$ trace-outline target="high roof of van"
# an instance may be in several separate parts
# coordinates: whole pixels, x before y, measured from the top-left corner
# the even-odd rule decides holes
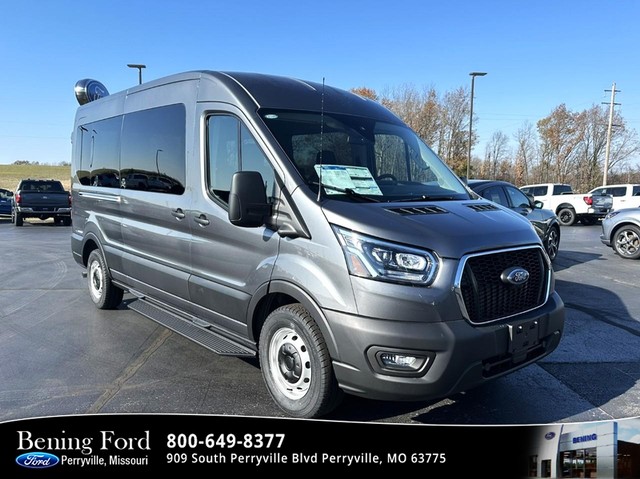
[[[162,87],[169,87],[173,84],[179,89],[181,84],[191,81],[199,81],[196,101],[202,102],[211,101],[236,101],[241,108],[254,111],[258,108],[292,110],[317,111],[365,116],[394,123],[401,122],[397,116],[377,102],[345,90],[322,83],[275,75],[245,72],[198,70],[171,75],[147,82],[107,96],[111,97],[135,95],[136,93]]]

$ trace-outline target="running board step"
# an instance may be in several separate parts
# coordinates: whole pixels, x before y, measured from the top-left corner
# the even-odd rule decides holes
[[[255,357],[256,352],[245,346],[226,338],[206,327],[204,322],[200,322],[202,326],[151,303],[145,299],[139,298],[128,304],[129,308],[210,350],[220,355],[226,356],[247,357]]]

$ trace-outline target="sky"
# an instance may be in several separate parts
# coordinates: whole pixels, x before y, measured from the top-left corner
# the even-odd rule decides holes
[[[630,128],[640,132],[640,0],[394,0],[325,0],[317,3],[300,0],[113,0],[93,3],[64,0],[0,0],[0,165],[24,160],[55,164],[72,159],[70,138],[77,103],[72,89],[78,80],[88,78],[99,80],[113,93],[138,84],[138,70],[126,67],[131,63],[144,64],[143,82],[180,72],[203,69],[268,73],[321,82],[344,89],[368,87],[382,94],[404,86],[434,89],[440,94],[471,86],[470,71],[488,72],[475,80],[473,125],[479,137],[473,156],[484,157],[484,147],[497,130],[511,138],[527,122],[534,124],[563,103],[573,112],[610,102],[612,85],[616,84],[616,108]]]

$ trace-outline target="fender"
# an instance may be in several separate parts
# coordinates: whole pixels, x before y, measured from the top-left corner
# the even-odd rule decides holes
[[[278,293],[285,294],[293,298],[304,306],[313,317],[316,323],[320,329],[330,354],[333,359],[339,358],[339,353],[336,340],[325,316],[321,308],[307,291],[292,283],[280,280],[274,280],[269,283],[263,284],[253,295],[248,308],[247,324],[248,326],[248,334],[251,340],[257,343],[258,339],[254,337],[253,333],[254,329],[254,315],[257,307],[261,300],[266,296],[273,293]]]

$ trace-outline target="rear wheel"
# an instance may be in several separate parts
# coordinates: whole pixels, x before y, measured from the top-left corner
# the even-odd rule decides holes
[[[23,220],[22,216],[18,213],[15,213],[15,218],[13,218],[15,225],[16,226],[20,227],[23,226]]]
[[[640,258],[640,228],[633,225],[626,225],[615,231],[613,238],[613,246],[615,250],[621,257],[629,259],[635,259]]]
[[[563,208],[558,211],[557,215],[560,222],[563,226],[570,226],[574,224],[576,220],[576,214],[574,209],[566,207],[568,208]]]
[[[124,291],[113,284],[105,261],[99,249],[94,249],[89,256],[87,266],[88,289],[92,300],[98,309],[115,309],[121,302],[123,297]]]
[[[328,349],[317,324],[306,309],[300,304],[290,304],[278,308],[268,316],[261,332],[259,353],[262,373],[267,387],[276,404],[291,417],[312,418],[324,415],[336,408],[342,397],[342,392],[338,387],[334,374]]]

